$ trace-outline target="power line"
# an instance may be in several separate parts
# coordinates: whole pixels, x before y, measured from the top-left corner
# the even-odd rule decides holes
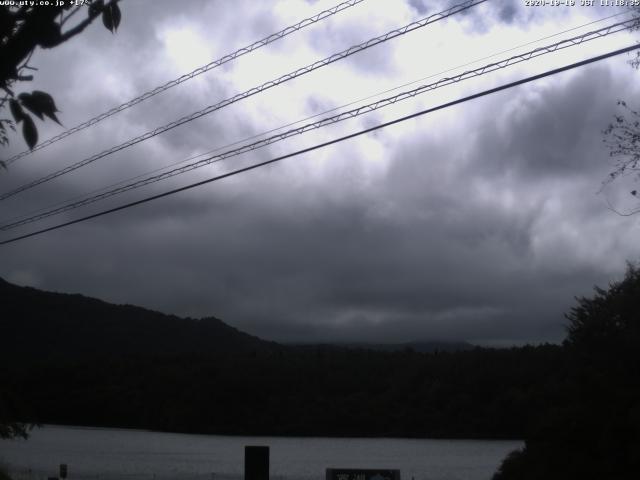
[[[31,150],[26,150],[8,159],[5,163],[9,165],[17,160],[73,134],[98,123],[103,120],[142,102],[156,95],[193,78],[225,64],[237,58],[283,38],[291,34],[358,4],[365,0],[348,0],[333,7],[270,35],[247,46],[239,49],[207,64],[199,67],[192,71],[142,94],[126,102],[38,144]]]
[[[243,143],[321,116],[400,89],[443,74],[448,73],[509,52],[552,38],[623,15],[627,16],[628,12],[623,11],[607,16],[549,35],[482,57],[406,83],[353,100],[347,103],[288,123],[208,150],[204,152],[190,156],[184,159],[119,181],[54,204],[48,207],[42,207],[20,215],[16,215],[6,219],[7,222],[23,218],[28,215],[33,215],[61,205],[93,195],[123,184],[167,169],[190,161]]]
[[[396,29],[357,45],[301,68],[287,74],[200,110],[121,144],[68,166],[62,169],[23,185],[15,189],[0,195],[0,200],[4,200],[17,194],[85,166],[109,155],[146,140],[234,103],[298,77],[374,46],[459,13],[488,0],[468,0],[438,13]]]
[[[434,89],[487,73],[528,60],[532,58],[598,38],[629,28],[635,21],[630,20],[615,24],[543,47],[490,64],[455,76],[442,79],[437,82],[421,86],[413,90],[380,100],[376,102],[294,129],[273,136],[218,155],[214,155],[194,163],[120,187],[56,208],[10,223],[0,225],[0,229],[5,231],[102,200],[118,194],[169,178],[209,164],[213,163],[254,150],[326,125],[335,123],[370,112]]]
[[[447,69],[391,88],[368,95],[341,105],[288,123],[208,150],[204,152],[190,156],[184,159],[119,181],[56,203],[48,207],[42,207],[20,215],[15,215],[5,220],[7,222],[39,213],[58,206],[68,204],[77,200],[86,198],[90,196],[141,178],[188,162],[214,153],[264,136],[324,115],[328,114],[359,103],[400,89],[459,69],[518,49],[583,28],[587,26],[602,22],[629,13],[623,11],[574,27],[515,46]]]
[[[322,148],[384,128],[424,115],[511,88],[599,61],[618,55],[640,49],[640,45],[633,45],[588,59],[531,76],[449,102],[408,115],[347,135],[284,155],[245,167],[198,182],[116,207],[50,227],[2,241],[0,241],[0,245],[4,245],[52,231],[68,226],[126,209],[149,202],[226,178]]]
[[[468,79],[484,75],[504,68],[595,39],[604,37],[626,29],[639,22],[633,19],[621,22],[549,45],[537,48],[527,52],[450,77],[446,77],[439,80],[360,107],[295,128],[219,154],[210,156],[196,162],[155,175],[55,208],[12,222],[0,225],[0,230],[5,231],[55,215],[79,208],[113,196],[179,175],[195,169],[255,150],[303,133],[359,116],[416,96],[423,93]]]

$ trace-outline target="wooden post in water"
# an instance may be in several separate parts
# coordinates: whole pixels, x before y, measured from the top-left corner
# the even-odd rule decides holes
[[[269,480],[269,446],[245,446],[245,480]]]

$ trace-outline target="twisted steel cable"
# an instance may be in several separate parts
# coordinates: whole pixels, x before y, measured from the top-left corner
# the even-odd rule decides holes
[[[174,121],[99,153],[68,166],[62,169],[25,184],[1,195],[0,200],[4,200],[22,192],[71,172],[107,156],[156,136],[167,131],[204,116],[227,106],[330,64],[364,50],[415,30],[444,19],[487,1],[488,0],[468,0],[443,11],[393,30],[383,35],[376,37],[320,60],[275,79],[241,93]]]
[[[411,114],[340,137],[287,154],[197,182],[102,211],[89,215],[1,241],[0,245],[7,245],[28,238],[100,217],[108,214],[127,209],[178,193],[249,171],[290,158],[335,144],[427,114],[457,105],[534,81],[625,53],[640,49],[640,45],[635,44],[630,46],[604,54],[528,77],[496,87]]]
[[[520,54],[512,56],[500,61],[488,64],[473,70],[469,70],[457,75],[443,78],[435,82],[423,85],[413,89],[319,120],[219,154],[213,155],[198,161],[112,189],[105,192],[82,199],[51,210],[0,226],[0,231],[5,231],[55,215],[82,207],[110,197],[182,174],[198,168],[255,150],[303,133],[359,116],[416,96],[423,93],[468,79],[480,76],[560,50],[610,35],[629,28],[639,23],[638,19],[630,19],[592,31]]]
[[[26,150],[15,155],[6,160],[4,164],[9,165],[31,153],[53,144],[60,140],[91,126],[144,101],[156,95],[206,72],[223,65],[233,60],[285,37],[291,34],[358,4],[365,0],[348,0],[313,16],[305,19],[278,32],[272,34],[245,47],[239,49],[207,64],[199,67],[192,71],[142,94],[126,102],[63,132],[40,143],[30,150]]]

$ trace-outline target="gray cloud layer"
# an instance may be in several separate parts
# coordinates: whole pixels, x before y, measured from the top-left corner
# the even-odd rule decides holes
[[[573,296],[589,294],[592,284],[602,284],[622,274],[625,260],[637,258],[638,220],[620,218],[608,211],[594,193],[607,170],[600,132],[613,113],[617,96],[637,94],[633,74],[620,58],[613,64],[591,67],[532,87],[509,91],[413,122],[409,127],[379,133],[372,139],[356,141],[121,213],[0,249],[0,274],[7,279],[49,289],[93,295],[111,301],[137,304],[175,314],[198,316],[213,315],[264,338],[291,341],[405,341],[419,339],[453,339],[495,344],[560,340],[564,335],[562,314],[573,304]],[[236,32],[239,46],[278,28],[282,21],[254,2],[236,2],[235,8],[221,8],[218,3],[170,2],[151,8],[143,2],[127,2],[121,31],[113,38],[96,26],[84,39],[37,58],[43,72],[61,67],[71,75],[52,75],[36,84],[54,93],[67,119],[79,120],[116,103],[123,93],[146,89],[166,79],[150,61],[161,57],[160,25],[194,21],[198,28],[214,30],[218,54],[231,49],[221,38]],[[232,141],[261,127],[239,107],[123,153],[89,171],[46,185],[36,193],[3,205],[3,218],[45,203],[48,198],[65,198],[154,166],[159,159],[177,158],[212,140],[212,131],[220,142]],[[7,183],[18,184],[44,170],[94,152],[201,106],[204,98],[221,98],[234,92],[224,73],[208,76],[200,90],[189,86],[84,134],[76,141],[55,146],[49,154],[26,159],[9,172]],[[368,59],[351,64],[355,74],[381,75],[398,67],[380,60]],[[506,3],[491,15],[509,24],[520,22],[528,13]],[[82,48],[101,55],[113,65],[78,63]],[[278,147],[252,155],[252,161],[295,148]],[[118,84],[119,75],[109,76],[110,68],[130,73],[131,84]],[[350,33],[346,39],[332,38],[330,51],[353,41]],[[243,25],[235,25],[237,9],[252,13]],[[373,141],[383,152],[379,163],[367,146]],[[494,20],[485,18],[477,30],[492,29]],[[410,1],[411,6],[422,13],[424,2]],[[317,30],[304,39],[321,42]]]

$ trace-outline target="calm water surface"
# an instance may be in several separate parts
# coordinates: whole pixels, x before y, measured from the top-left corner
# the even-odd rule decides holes
[[[489,480],[505,454],[523,445],[515,441],[426,440],[401,439],[238,437],[160,433],[146,431],[74,427],[46,426],[33,431],[29,440],[0,440],[0,463],[5,465],[17,480],[38,480],[57,475],[59,463],[67,463],[69,470],[69,479],[121,480],[238,480],[243,479],[244,445],[270,445],[270,464],[271,478],[275,480],[323,480],[326,467],[351,468],[400,468],[402,480],[476,480]]]

